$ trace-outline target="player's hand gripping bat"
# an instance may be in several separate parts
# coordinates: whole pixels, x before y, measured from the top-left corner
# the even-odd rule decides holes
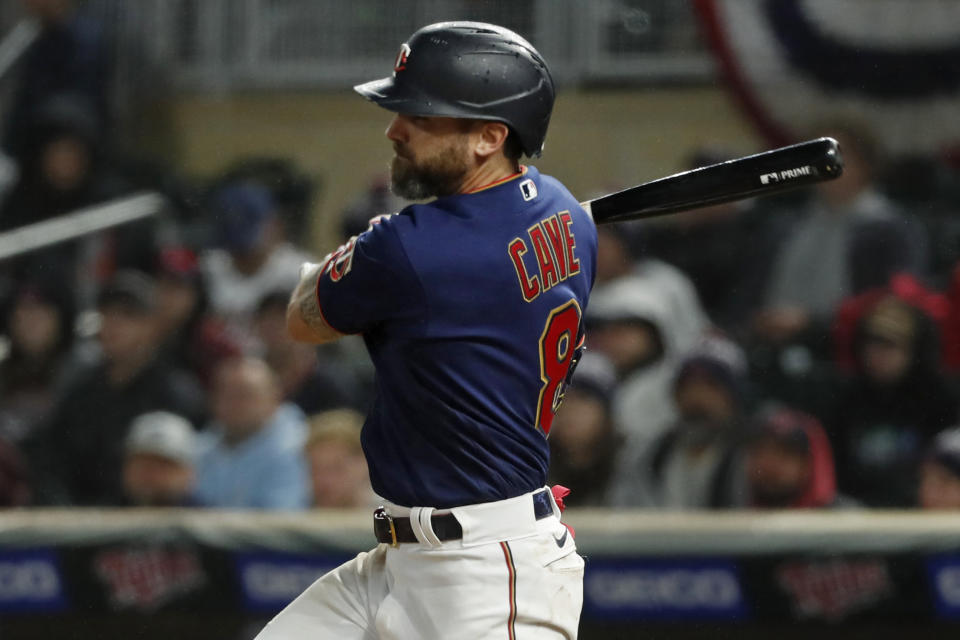
[[[766,195],[837,178],[841,175],[843,164],[838,144],[833,138],[824,137],[672,175],[587,201],[581,204],[592,216],[596,224],[600,224],[653,217],[755,196]]]

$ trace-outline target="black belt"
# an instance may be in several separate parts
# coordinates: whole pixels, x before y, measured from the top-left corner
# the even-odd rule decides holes
[[[374,511],[374,531],[377,541],[395,546],[400,543],[414,543],[418,542],[411,525],[409,517],[392,517],[381,507]],[[438,539],[442,541],[461,539],[463,535],[461,525],[453,514],[431,515],[431,526]],[[548,490],[542,490],[532,495],[534,515],[537,520],[545,518],[553,514],[553,507]]]

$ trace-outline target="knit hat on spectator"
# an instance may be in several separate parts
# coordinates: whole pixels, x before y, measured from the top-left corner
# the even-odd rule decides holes
[[[960,478],[960,427],[956,427],[940,432],[936,437],[931,447],[929,454],[929,458],[938,463],[958,478]]]
[[[256,248],[262,236],[263,231],[267,224],[277,213],[275,203],[268,189],[260,185],[252,183],[238,183],[228,185],[217,191],[213,199],[214,212],[217,229],[216,242],[227,251],[242,253]]]
[[[742,403],[745,399],[747,380],[747,361],[742,349],[734,342],[719,333],[712,333],[703,337],[682,361],[675,379],[674,390],[692,376],[704,376],[726,388],[737,401]]]
[[[193,464],[196,452],[196,437],[192,425],[180,415],[162,411],[143,414],[134,419],[125,444],[126,455],[139,454],[146,454],[158,456],[185,465]]]

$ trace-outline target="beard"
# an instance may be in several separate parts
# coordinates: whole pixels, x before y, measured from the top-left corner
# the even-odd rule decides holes
[[[421,200],[433,197],[441,197],[456,194],[469,168],[467,161],[467,144],[465,138],[456,138],[445,148],[431,156],[418,161],[396,154],[391,163],[391,189],[397,196],[410,200]]]

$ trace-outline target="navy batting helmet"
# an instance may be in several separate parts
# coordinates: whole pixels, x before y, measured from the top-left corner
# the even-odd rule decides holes
[[[460,21],[437,23],[421,28],[403,45],[396,59],[392,76],[358,85],[354,89],[366,98],[391,111],[413,115],[482,119],[505,122],[519,138],[523,151],[529,156],[540,156],[555,97],[554,85],[545,61],[529,42],[507,28],[485,23]]]

